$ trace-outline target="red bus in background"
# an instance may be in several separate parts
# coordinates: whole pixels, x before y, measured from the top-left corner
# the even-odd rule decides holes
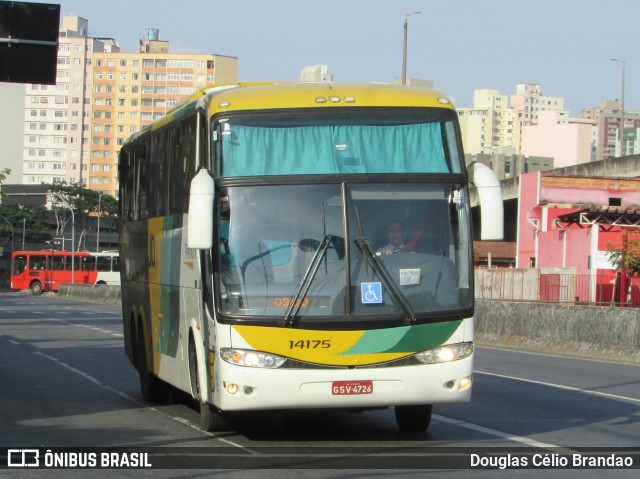
[[[119,277],[118,252],[91,253],[83,251],[73,254],[69,251],[60,251],[42,250],[40,251],[15,251],[12,255],[11,273],[10,277],[11,288],[21,290],[30,289],[33,295],[39,295],[44,291],[57,291],[61,284],[119,284]],[[107,262],[109,266],[108,272],[106,268]]]

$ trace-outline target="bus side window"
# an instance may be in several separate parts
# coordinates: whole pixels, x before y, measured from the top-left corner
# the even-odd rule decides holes
[[[81,260],[81,267],[82,271],[93,271],[95,268],[95,264],[96,258],[92,257],[82,257]]]
[[[13,275],[18,275],[22,274],[25,270],[27,262],[27,257],[24,255],[19,255],[14,258],[13,267]]]
[[[52,259],[52,269],[55,270],[59,271],[64,270],[64,257],[62,256],[54,256]]]
[[[96,258],[97,262],[97,271],[108,272],[112,271],[111,270],[111,257],[107,256],[102,256],[104,257],[98,257]]]
[[[46,265],[46,257],[43,255],[35,255],[30,257],[30,262],[29,269],[34,270],[44,270]]]
[[[68,271],[72,271],[72,262],[73,264],[73,270],[77,271],[81,269],[81,262],[82,258],[76,256],[72,258],[72,256],[67,256],[66,259],[65,269]]]
[[[113,258],[112,256],[112,271],[116,272],[120,271],[120,267],[119,258],[118,256],[114,256]]]

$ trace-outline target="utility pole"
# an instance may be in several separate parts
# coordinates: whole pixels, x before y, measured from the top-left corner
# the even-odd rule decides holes
[[[407,54],[408,32],[408,17],[414,15],[420,14],[422,12],[411,12],[405,14],[404,29],[403,57],[402,64],[402,85],[406,85],[407,75],[406,71],[407,69]]]

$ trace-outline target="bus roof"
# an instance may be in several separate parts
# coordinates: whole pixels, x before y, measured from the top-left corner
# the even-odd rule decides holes
[[[160,128],[194,109],[203,96],[208,105],[209,116],[222,112],[302,108],[369,107],[427,107],[454,110],[454,106],[445,95],[435,90],[424,88],[385,84],[284,82],[243,82],[234,84],[204,87],[186,98],[160,119],[144,127],[139,132],[132,134],[128,141]]]
[[[278,83],[274,84],[252,84],[244,86],[213,89],[209,92],[204,92],[208,98],[210,115],[220,112],[231,111],[299,108],[363,107],[432,107],[453,109],[453,106],[447,97],[439,92],[429,89],[386,84],[322,83]]]

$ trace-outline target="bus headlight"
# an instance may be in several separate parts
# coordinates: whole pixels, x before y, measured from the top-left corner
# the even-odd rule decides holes
[[[235,365],[258,368],[278,368],[284,364],[287,359],[277,355],[251,350],[236,349],[228,348],[222,348],[220,351],[220,355],[223,360],[227,362]]]
[[[473,342],[466,342],[462,343],[451,344],[416,353],[415,357],[420,363],[427,364],[434,364],[454,361],[463,359],[470,356],[473,352]]]

